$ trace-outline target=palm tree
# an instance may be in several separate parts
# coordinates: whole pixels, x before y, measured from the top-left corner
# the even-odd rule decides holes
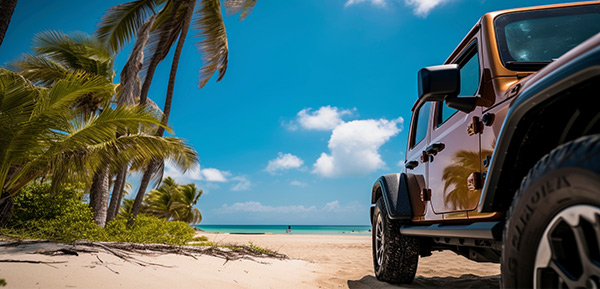
[[[201,222],[202,218],[201,212],[198,208],[194,207],[199,199],[203,193],[203,191],[196,188],[195,184],[188,184],[186,185],[180,185],[179,190],[178,201],[174,204],[175,214],[171,217],[175,220],[182,221],[191,224],[197,224]]]
[[[17,0],[1,0],[0,3],[0,45],[2,44],[3,40],[4,37],[7,30],[15,8],[17,3]]]
[[[445,181],[444,186],[444,201],[446,205],[450,205],[455,209],[471,209],[475,207],[479,201],[481,190],[470,190],[467,186],[467,179],[472,172],[480,172],[480,155],[479,151],[472,151],[460,150],[455,153],[452,160],[452,164],[444,168],[442,176],[442,180]],[[480,153],[483,155],[487,154],[491,155],[491,151],[484,150]],[[452,189],[448,192],[451,187]]]
[[[97,38],[81,33],[71,36],[55,31],[46,31],[35,35],[33,42],[34,54],[26,54],[19,60],[10,64],[13,68],[28,79],[39,85],[46,86],[51,86],[66,75],[73,71],[84,71],[89,74],[98,76],[105,80],[107,84],[112,84],[115,73],[113,69],[114,57]],[[98,169],[93,176],[90,188],[90,205],[98,219],[106,219],[105,214],[108,201],[110,174],[109,163],[107,165]],[[103,95],[91,93],[81,98],[74,108],[81,112],[81,117],[90,118],[97,114],[100,109],[108,106],[114,92]]]
[[[140,134],[129,135],[118,139],[114,137],[117,131],[136,131],[140,126],[148,128],[161,125],[154,114],[143,109],[129,106],[113,109],[109,106],[103,108],[102,112],[90,117],[82,116],[81,112],[71,108],[89,94],[107,94],[114,91],[114,87],[99,76],[90,75],[83,72],[73,72],[56,81],[50,88],[38,87],[20,75],[4,69],[0,70],[0,133],[3,137],[0,141],[0,224],[7,224],[13,207],[12,198],[21,188],[34,179],[46,174],[50,174],[54,183],[66,179],[82,179],[89,180],[91,173],[108,164],[123,165],[129,163],[147,163],[148,159],[169,158],[183,167],[188,167],[197,162],[197,153],[178,138],[162,138]]]
[[[167,55],[174,42],[179,39],[175,50],[169,78],[167,94],[163,111],[162,123],[167,124],[170,113],[177,69],[181,53],[194,13],[196,0],[137,0],[112,7],[104,17],[96,33],[114,50],[118,50],[128,42],[149,15],[154,15],[159,5],[165,4],[156,16],[157,20],[150,35],[149,55],[145,58],[150,60],[146,70],[144,82],[140,94],[140,105],[145,105],[148,93],[156,67]],[[200,43],[200,49],[203,55],[204,65],[201,69],[199,87],[202,88],[215,73],[219,72],[218,82],[222,79],[227,68],[228,60],[228,46],[226,32],[221,13],[220,0],[199,0],[201,7],[196,13],[195,27],[200,31],[199,35],[204,38]],[[137,216],[141,206],[145,192],[153,173],[157,172],[158,162],[151,162],[144,174],[133,207],[132,213],[133,217]],[[228,14],[233,14],[241,12],[241,21],[250,13],[256,4],[256,0],[226,0],[225,4]],[[159,127],[155,135],[162,136],[165,131]]]
[[[170,177],[163,179],[162,183],[157,189],[151,190],[145,198],[141,212],[153,215],[160,218],[182,221],[189,223],[196,224],[200,222],[202,218],[200,211],[194,207],[202,194],[202,190],[198,190],[194,184],[180,185]]]

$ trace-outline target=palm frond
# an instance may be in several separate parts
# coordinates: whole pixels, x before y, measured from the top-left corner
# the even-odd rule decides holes
[[[95,38],[83,33],[75,33],[72,37],[59,31],[50,30],[39,33],[34,36],[33,49],[37,55],[42,55],[64,66],[74,70],[84,70],[90,73],[104,76],[112,81],[114,76],[113,65],[114,56]]]
[[[226,16],[229,17],[238,13],[242,10],[242,13],[240,17],[240,21],[243,21],[252,11],[256,4],[257,0],[225,0],[224,5],[226,9]]]
[[[257,2],[257,0],[247,0],[244,5],[243,10],[240,16],[240,21],[243,21],[246,17],[250,15],[254,8]]]
[[[138,29],[160,4],[164,3],[166,0],[137,0],[115,6],[106,11],[99,24],[95,33],[101,41],[109,46],[112,51],[118,51],[132,39]]]
[[[9,64],[10,69],[18,72],[25,77],[38,85],[45,86],[50,86],[58,79],[62,78],[70,71],[62,64],[46,57],[39,55],[24,54],[20,59]]]
[[[203,66],[201,69],[199,79],[199,88],[203,87],[218,70],[218,76],[217,81],[220,81],[224,76],[227,69],[228,61],[228,44],[226,31],[221,13],[220,1],[216,0],[201,0],[202,8],[197,11],[196,15],[196,19],[194,23],[195,27],[199,32],[197,36],[203,38],[198,43],[199,49],[203,56]]]

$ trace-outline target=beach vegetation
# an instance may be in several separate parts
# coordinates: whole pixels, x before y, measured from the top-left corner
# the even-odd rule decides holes
[[[100,227],[94,222],[93,213],[90,207],[81,201],[81,193],[76,186],[68,185],[54,193],[50,191],[51,185],[47,183],[33,183],[25,187],[21,191],[15,198],[14,214],[8,227],[0,229],[0,234],[19,238],[46,239],[61,242],[72,242],[78,240],[127,242],[142,243],[157,243],[175,245],[182,245],[194,239],[195,230],[186,223],[178,221],[169,221],[148,215],[140,215],[133,226],[128,226],[126,218],[118,217],[107,224],[105,228]]]
[[[202,215],[198,208],[194,207],[202,194],[202,190],[198,190],[194,184],[180,185],[170,177],[163,179],[161,186],[149,192],[144,201],[143,212],[163,219],[181,221],[192,224],[198,224],[202,219]]]
[[[2,193],[0,200],[0,225],[7,224],[12,212],[12,199],[21,188],[35,179],[49,179],[53,191],[65,182],[83,182],[90,193],[90,204],[93,210],[96,223],[101,226],[105,225],[109,193],[109,182],[117,168],[129,165],[141,167],[155,159],[170,159],[177,165],[185,169],[197,163],[197,153],[180,139],[173,137],[158,137],[141,133],[145,131],[163,127],[156,112],[145,108],[128,105],[115,108],[112,103],[119,91],[119,86],[112,83],[114,75],[112,64],[114,57],[95,38],[82,34],[70,36],[54,31],[46,31],[35,36],[33,49],[35,54],[27,54],[10,65],[14,71],[0,69],[0,92],[3,104],[0,108],[0,117],[3,140],[0,144],[0,186]]]

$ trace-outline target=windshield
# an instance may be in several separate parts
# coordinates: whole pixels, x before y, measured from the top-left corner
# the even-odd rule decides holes
[[[600,5],[596,4],[575,7],[557,8],[505,14],[498,17],[494,20],[497,39],[501,59],[505,67],[515,70],[533,71],[542,67],[600,31]]]

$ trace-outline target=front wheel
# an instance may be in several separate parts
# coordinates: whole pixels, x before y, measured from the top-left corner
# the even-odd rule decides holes
[[[523,182],[509,211],[504,236],[502,258],[502,288],[600,288],[600,135],[584,137],[559,147],[543,158],[532,168]]]
[[[379,197],[374,211],[372,223],[373,228],[372,233],[372,241],[373,259],[375,274],[378,280],[396,284],[410,284],[413,280],[415,276],[418,262],[418,240],[412,237],[401,235],[400,230],[401,223],[396,220],[389,219],[383,199]]]

